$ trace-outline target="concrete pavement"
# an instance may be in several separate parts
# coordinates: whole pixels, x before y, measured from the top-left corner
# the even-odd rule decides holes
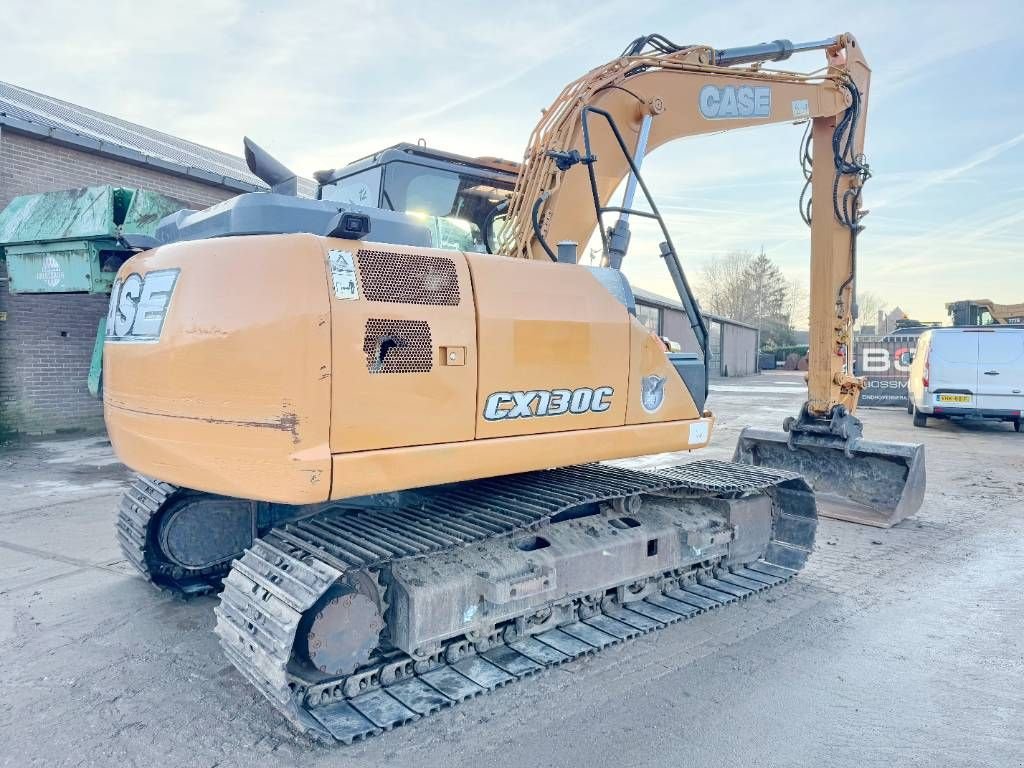
[[[0,457],[0,765],[245,766],[249,765],[584,766],[1012,766],[1024,764],[1024,692],[1024,437],[1003,426],[938,424],[920,431],[901,410],[868,410],[862,414],[872,439],[924,440],[928,453],[929,490],[920,514],[887,531],[823,519],[814,556],[799,579],[770,593],[586,658],[362,744],[327,749],[297,735],[222,657],[212,632],[214,597],[184,602],[157,592],[133,574],[118,551],[113,532],[115,503],[127,474],[102,437],[52,440],[8,447]],[[709,404],[720,416],[712,445],[703,455],[728,458],[742,425],[775,427],[798,407],[804,393],[797,376],[774,375],[716,382]],[[679,458],[661,455],[634,462],[647,466]]]

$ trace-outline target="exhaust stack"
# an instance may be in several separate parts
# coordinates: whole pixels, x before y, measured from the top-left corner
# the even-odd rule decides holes
[[[248,137],[243,138],[246,163],[250,171],[270,186],[272,192],[293,196],[298,196],[298,176]]]

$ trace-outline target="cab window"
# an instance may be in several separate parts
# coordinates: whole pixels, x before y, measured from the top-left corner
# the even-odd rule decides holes
[[[400,161],[388,163],[384,168],[384,179],[381,200],[382,208],[406,213],[424,220],[430,230],[434,247],[446,249],[481,252],[488,251],[486,238],[494,228],[493,209],[511,195],[511,185],[504,185],[469,174],[462,174]]]

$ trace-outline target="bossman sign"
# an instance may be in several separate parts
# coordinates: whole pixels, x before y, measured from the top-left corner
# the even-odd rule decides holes
[[[862,405],[893,406],[907,406],[907,390],[910,368],[917,341],[916,337],[880,341],[856,341],[854,346],[855,356],[855,375],[866,377],[868,382],[861,394],[860,401]]]

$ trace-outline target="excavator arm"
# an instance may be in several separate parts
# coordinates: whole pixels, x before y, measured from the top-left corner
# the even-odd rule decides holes
[[[602,236],[604,265],[618,269],[629,247],[631,216],[656,218],[665,237],[661,250],[699,343],[706,347],[706,331],[669,234],[641,175],[640,166],[655,149],[678,138],[786,122],[808,123],[802,154],[807,182],[799,209],[811,230],[810,289],[811,294],[808,396],[798,416],[786,420],[783,433],[748,430],[740,438],[736,460],[792,468],[806,475],[835,516],[883,525],[890,525],[920,507],[924,485],[923,446],[863,441],[861,422],[854,416],[864,381],[852,374],[852,330],[856,317],[856,252],[862,217],[861,192],[869,173],[863,152],[870,69],[854,36],[844,34],[824,40],[794,45],[786,41],[722,50],[706,46],[677,46],[657,35],[638,39],[621,56],[567,85],[546,111],[532,134],[510,206],[499,250],[507,256],[532,259],[573,260],[578,245],[587,243],[597,226]],[[787,58],[795,51],[825,50],[826,67],[808,74],[770,69],[765,64]],[[627,180],[621,204],[610,204],[623,180]],[[647,198],[647,209],[634,207],[638,192]],[[610,214],[618,215],[613,226],[603,219]]]
[[[606,262],[618,267],[628,246],[628,214],[606,208],[625,177],[632,176],[622,209],[632,206],[636,183],[630,168],[664,144],[683,137],[737,130],[767,124],[811,120],[814,166],[833,167],[833,139],[849,142],[846,161],[854,165],[863,154],[864,122],[870,72],[859,46],[850,34],[797,47],[801,50],[826,47],[829,65],[825,73],[813,75],[767,70],[759,66],[766,55],[787,56],[795,48],[782,40],[765,46],[760,55],[750,46],[745,57],[755,65],[741,69],[727,65],[737,58],[734,52],[696,45],[665,53],[624,56],[594,70],[566,87],[548,110],[533,133],[509,208],[510,225],[504,232],[502,251],[507,255],[537,259],[555,258],[554,245],[561,242],[587,243],[596,225],[595,206],[620,214],[620,222],[605,234]],[[859,216],[859,190],[864,178],[860,171],[840,174],[822,173],[813,178],[810,191],[813,210],[830,211],[834,195],[841,201],[854,194],[847,222],[825,214],[811,220],[811,359],[816,362],[809,373],[808,412],[825,416],[841,403],[850,414],[855,410],[862,381],[845,373],[844,363],[854,321],[852,243]],[[619,151],[616,132],[628,143],[630,155]],[[842,122],[852,107],[858,119]],[[596,183],[592,189],[588,170],[592,170]]]

